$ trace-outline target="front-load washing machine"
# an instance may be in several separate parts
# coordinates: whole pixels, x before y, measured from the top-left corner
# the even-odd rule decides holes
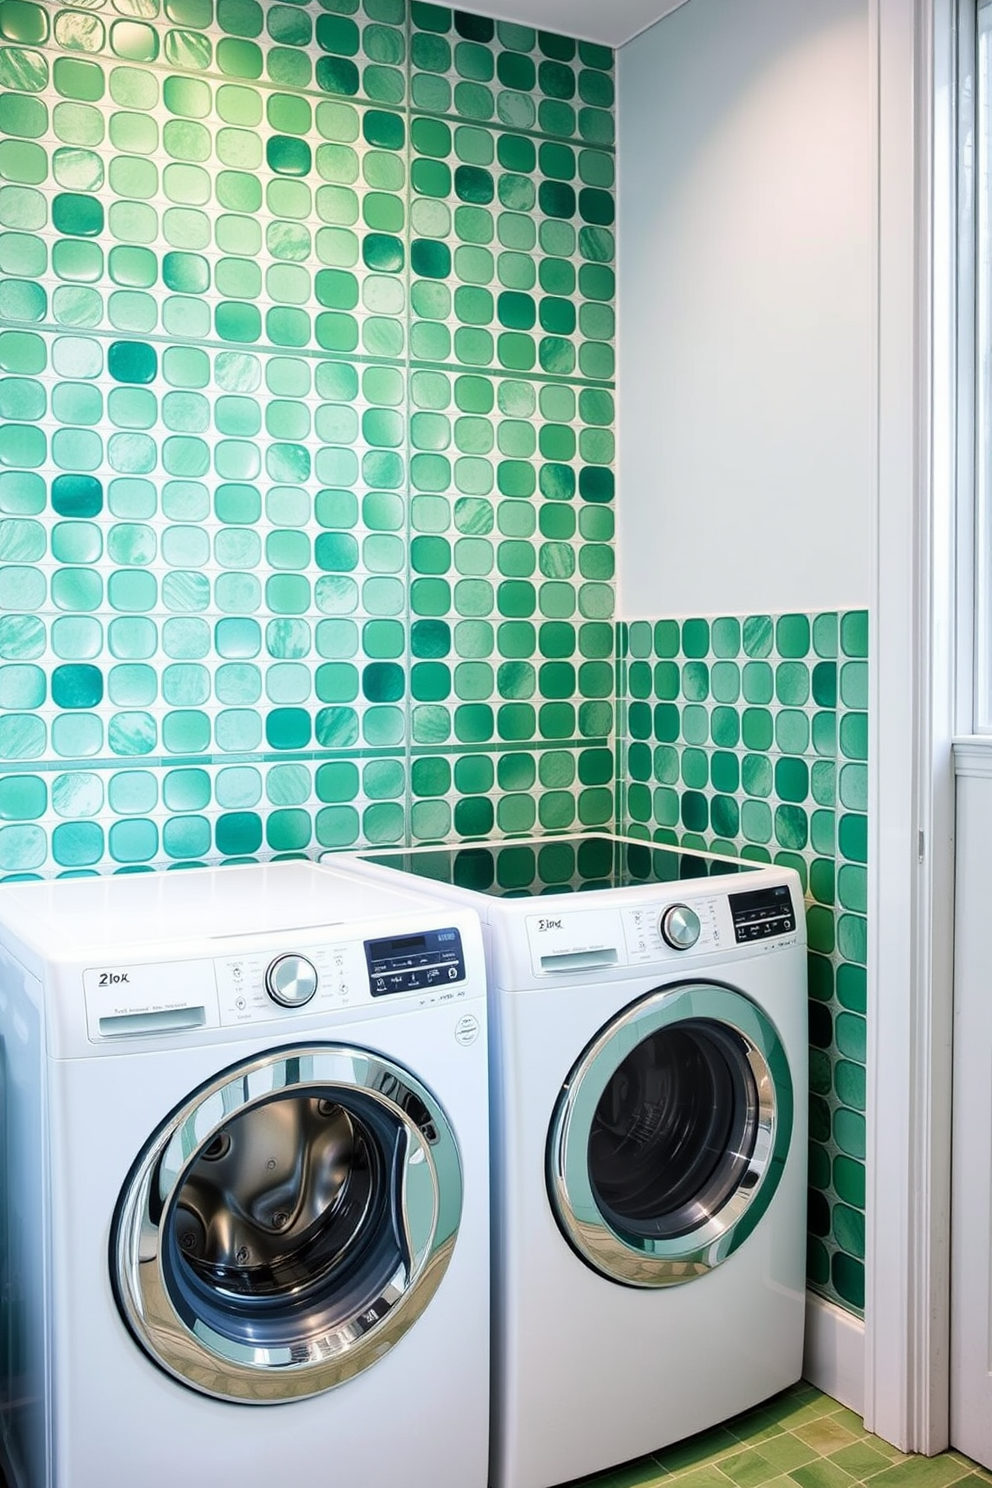
[[[484,953],[476,915],[298,861],[176,873],[0,885],[0,1026],[3,1066],[5,1365],[0,1432],[11,1488],[212,1488],[219,1482],[257,1488],[300,1481],[317,1488],[485,1488],[488,1420],[488,1120]]]
[[[804,919],[800,881],[795,871],[596,835],[363,855],[355,864],[384,886],[405,874],[440,903],[480,909],[489,960],[493,1106],[494,1344],[491,1484],[496,1488],[547,1488],[641,1455],[728,1418],[796,1381],[803,1347],[808,1043]]]

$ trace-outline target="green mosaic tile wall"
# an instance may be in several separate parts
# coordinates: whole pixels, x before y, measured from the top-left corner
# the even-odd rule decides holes
[[[864,1305],[867,774],[868,628],[864,610],[840,613],[761,615],[639,622],[620,627],[622,682],[626,703],[626,765],[620,785],[619,811],[628,830],[664,841],[788,865],[799,871],[807,897],[810,1003],[810,1166],[808,1274],[811,1287],[858,1312]]]
[[[613,56],[607,49],[413,0],[68,0],[63,4],[0,0],[0,875],[120,871],[352,845],[609,824],[614,819],[613,442]]]
[[[0,0],[0,877],[144,870],[336,847],[612,826],[794,862],[809,888],[813,1112],[810,1266],[812,1283],[850,1307],[862,1303],[864,1104],[864,616],[841,616],[838,701],[836,616],[696,620],[620,627],[619,684],[614,614],[614,93],[612,53],[603,48],[414,0],[68,0],[64,5]],[[626,765],[614,746],[627,727]]]

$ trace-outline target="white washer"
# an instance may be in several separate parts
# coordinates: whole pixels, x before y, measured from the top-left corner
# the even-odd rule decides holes
[[[0,1003],[6,1203],[1,1225],[6,1361],[0,1428],[11,1488],[175,1488],[230,1483],[259,1488],[300,1480],[319,1488],[485,1488],[488,1420],[488,1118],[484,956],[476,915],[296,861],[164,874],[0,886]]]
[[[494,1332],[491,1483],[497,1488],[547,1488],[637,1457],[733,1416],[799,1378],[803,1347],[808,1053],[803,897],[796,872],[597,835],[363,855],[354,862],[384,886],[405,872],[439,903],[477,907],[483,920],[490,974],[493,1102]]]

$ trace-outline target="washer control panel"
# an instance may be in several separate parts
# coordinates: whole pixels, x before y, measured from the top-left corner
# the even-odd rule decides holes
[[[242,1026],[296,1015],[331,1014],[351,1008],[372,1008],[379,999],[404,994],[415,1008],[462,1000],[466,995],[468,971],[460,931],[453,926],[388,937],[346,940],[287,948],[271,941],[259,949],[165,963],[131,963],[85,970],[82,977],[89,1039],[100,1042],[183,1033],[198,1029]]]
[[[372,997],[380,997],[407,992],[440,988],[464,981],[465,971],[460,932],[450,927],[417,934],[364,942]]]

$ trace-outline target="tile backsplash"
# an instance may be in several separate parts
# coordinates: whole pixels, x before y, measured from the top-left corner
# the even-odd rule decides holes
[[[144,869],[351,845],[603,824],[613,821],[614,83],[609,49],[413,0],[332,0],[262,5],[253,0],[83,0],[63,6],[0,0],[0,875]]]
[[[609,49],[415,0],[68,0],[64,6],[0,0],[0,877],[139,871],[354,846],[613,826],[795,865],[809,891],[813,1113],[810,1280],[848,1307],[863,1302],[865,783],[864,615],[754,616],[614,625],[614,75]]]
[[[863,610],[835,613],[703,617],[632,623],[620,628],[623,690],[626,701],[626,747],[619,812],[626,829],[658,840],[790,866],[799,873],[807,898],[810,1033],[809,1282],[825,1295],[856,1312],[864,1306],[865,1104],[867,877],[868,616]]]

